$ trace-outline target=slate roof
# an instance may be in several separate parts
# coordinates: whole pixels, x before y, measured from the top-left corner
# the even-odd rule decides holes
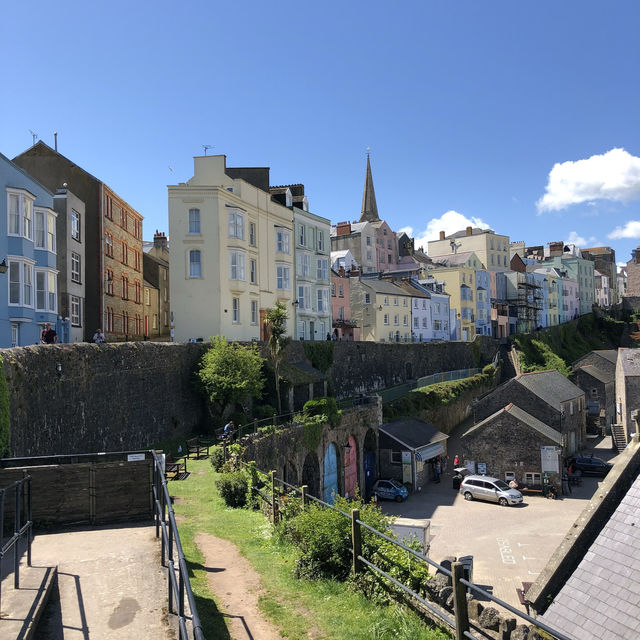
[[[515,377],[514,381],[526,388],[544,401],[558,411],[561,409],[561,403],[571,400],[583,395],[583,391],[556,370],[544,371],[521,374]]]
[[[536,431],[541,435],[549,439],[558,444],[562,443],[562,436],[558,431],[542,422],[524,410],[512,403],[506,406],[467,430],[461,436],[462,438],[480,429],[500,414],[504,412],[508,413],[521,422]]]
[[[640,350],[636,349],[620,349],[619,354],[620,362],[624,376],[640,376]]]
[[[640,478],[638,476],[577,567],[541,618],[545,623],[569,636],[585,640],[613,638],[634,640],[640,637],[640,583],[637,578],[640,566]]]
[[[417,287],[412,283],[408,282],[402,282],[397,284],[403,291],[407,293],[413,297],[431,299],[431,294],[421,288]]]
[[[404,418],[390,423],[382,424],[379,429],[382,432],[406,446],[410,449],[415,450],[425,446],[446,440],[450,437],[436,429],[433,425],[414,418]]]
[[[374,291],[374,292],[379,293],[396,296],[405,296],[410,295],[391,281],[377,278],[370,278],[362,279],[361,277],[360,282]]]
[[[434,264],[441,264],[445,266],[456,266],[465,264],[474,254],[474,252],[462,252],[454,254],[439,256],[430,256]]]
[[[619,352],[615,349],[611,350],[594,350],[590,352],[584,356],[575,361],[572,366],[578,366],[581,361],[592,354],[600,357],[607,361],[615,366],[617,361],[618,353]]]
[[[597,380],[606,384],[614,381],[615,377],[614,373],[608,372],[599,368],[597,365],[590,364],[578,367],[576,371],[580,370],[596,379]]]

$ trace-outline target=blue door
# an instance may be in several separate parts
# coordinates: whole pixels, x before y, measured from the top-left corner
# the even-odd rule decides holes
[[[363,464],[365,483],[365,497],[367,500],[371,497],[372,489],[375,479],[375,453],[371,452],[364,455]]]
[[[338,476],[337,453],[335,445],[332,443],[328,445],[324,458],[324,501],[328,503],[333,504],[336,495],[338,495]]]

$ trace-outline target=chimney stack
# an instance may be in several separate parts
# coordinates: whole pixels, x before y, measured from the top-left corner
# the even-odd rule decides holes
[[[57,139],[58,133],[56,132],[54,132],[54,148],[57,153],[58,150]]]
[[[467,226],[466,229],[466,236],[471,236],[472,234],[472,228],[471,226]]]
[[[164,232],[159,232],[157,229],[154,235],[154,247],[163,250],[167,250],[168,246],[167,239]]]
[[[336,235],[338,236],[349,235],[351,232],[351,226],[350,222],[339,222],[336,226]]]
[[[440,231],[439,235],[439,239],[442,240],[446,239],[445,238],[445,231]]]

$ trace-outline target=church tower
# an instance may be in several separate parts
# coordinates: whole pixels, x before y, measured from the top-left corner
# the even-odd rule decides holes
[[[366,173],[361,212],[360,222],[375,222],[380,221],[377,206],[371,170],[369,153],[367,153],[367,160]]]

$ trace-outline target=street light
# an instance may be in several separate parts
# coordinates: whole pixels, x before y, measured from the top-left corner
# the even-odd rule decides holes
[[[8,266],[6,262],[6,259],[2,259],[4,260],[0,263],[0,274],[3,274],[7,272],[8,268]]]

